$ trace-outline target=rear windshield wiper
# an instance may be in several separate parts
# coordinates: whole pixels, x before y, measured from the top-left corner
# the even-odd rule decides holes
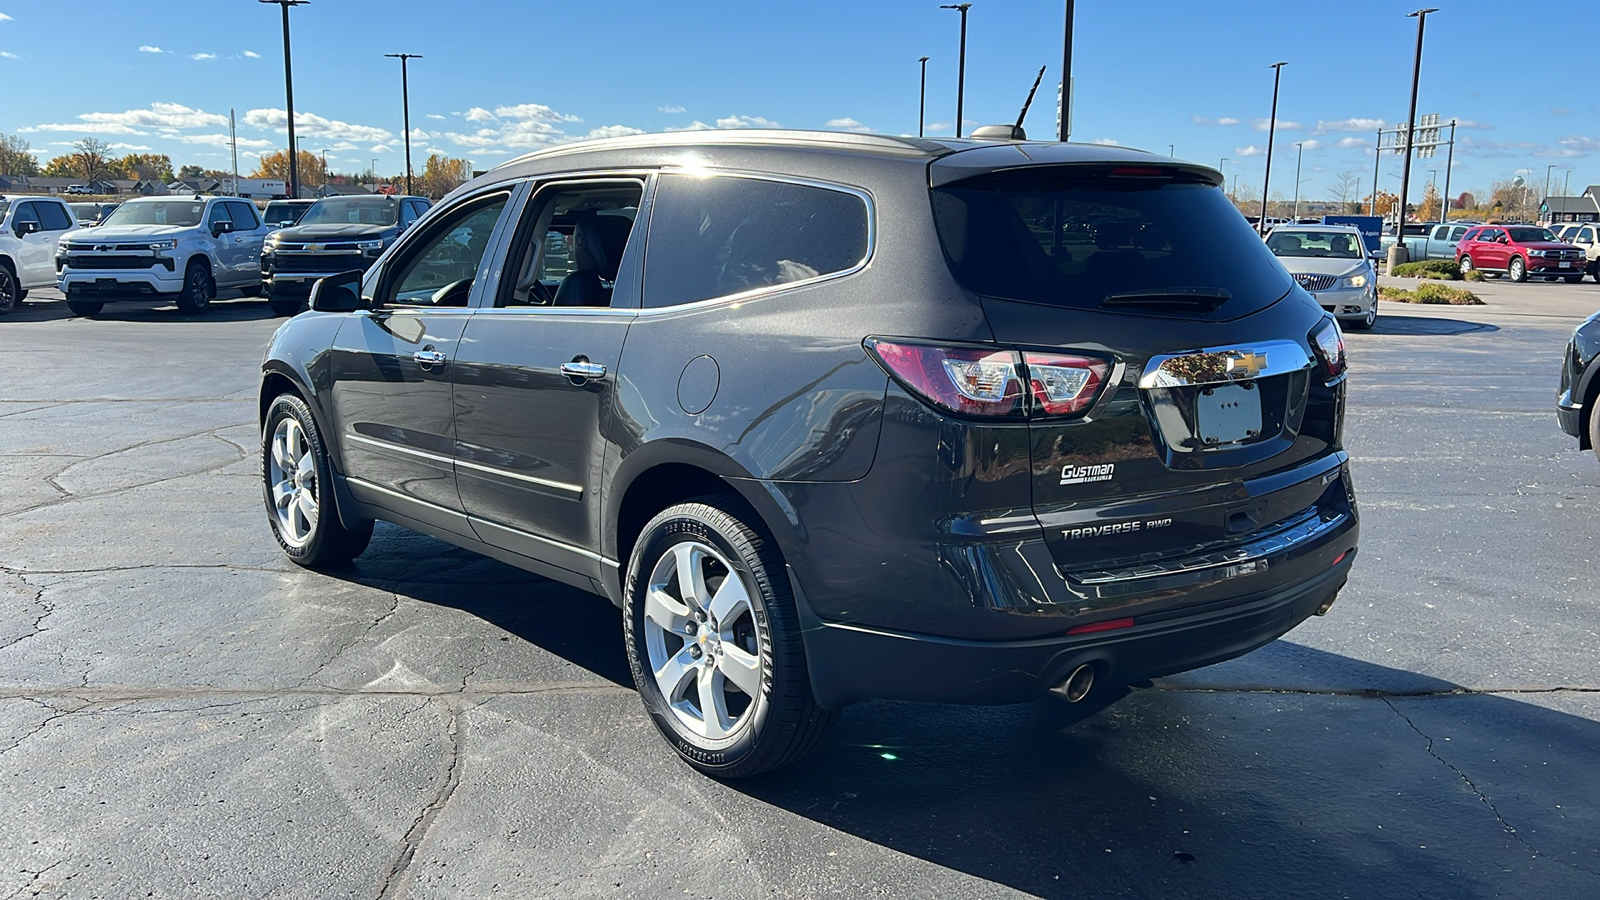
[[[1125,307],[1170,308],[1208,312],[1218,309],[1231,298],[1231,292],[1226,289],[1214,287],[1195,286],[1191,287],[1179,287],[1157,288],[1123,292],[1107,295],[1101,302],[1101,307]]]

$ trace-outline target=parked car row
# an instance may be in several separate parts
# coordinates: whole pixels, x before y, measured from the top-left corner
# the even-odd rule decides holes
[[[204,311],[219,290],[235,289],[250,297],[268,290],[273,312],[286,316],[301,309],[311,278],[365,268],[427,209],[428,201],[413,197],[333,197],[318,201],[276,201],[268,206],[271,222],[251,202],[234,197],[191,196],[136,198],[116,207],[93,227],[70,231],[79,222],[61,201],[31,200],[18,205],[21,217],[38,220],[46,202],[66,216],[61,228],[24,239],[26,261],[12,266],[8,277],[17,284],[9,290],[17,300],[27,289],[55,282],[75,315],[94,316],[109,302],[139,300],[175,304],[187,314]],[[308,231],[273,224],[308,219],[323,226],[307,224]],[[53,259],[53,269],[39,270],[40,259]]]

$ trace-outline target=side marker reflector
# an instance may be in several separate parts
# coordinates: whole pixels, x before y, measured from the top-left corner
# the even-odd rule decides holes
[[[1135,623],[1133,618],[1129,617],[1086,624],[1072,628],[1066,634],[1071,635],[1083,634],[1116,630],[1132,627]]]

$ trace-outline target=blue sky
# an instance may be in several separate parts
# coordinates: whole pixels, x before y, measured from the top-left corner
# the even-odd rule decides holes
[[[933,0],[679,0],[479,0],[453,4],[407,0],[316,0],[292,11],[297,124],[303,149],[327,152],[335,171],[402,169],[399,65],[384,52],[423,53],[411,66],[413,146],[417,165],[429,150],[467,158],[479,169],[553,142],[638,130],[764,125],[916,133],[919,56],[928,55],[928,133],[949,134],[954,116],[958,15]],[[1354,172],[1371,189],[1375,123],[1394,124],[1406,115],[1418,0],[1288,4],[1275,0],[1077,0],[1074,140],[1115,142],[1217,165],[1260,190],[1274,62],[1285,59],[1273,188],[1292,193],[1296,142],[1305,143],[1302,197],[1323,197],[1338,172]],[[91,133],[125,152],[148,147],[183,163],[225,168],[228,110],[238,111],[242,169],[283,144],[283,63],[279,9],[249,0],[148,0],[135,6],[98,0],[0,0],[0,132],[22,134],[45,159]],[[1548,0],[1508,6],[1503,0],[1433,0],[1442,10],[1429,17],[1419,112],[1460,119],[1452,194],[1522,174],[1541,189],[1551,163],[1556,194],[1568,177],[1574,193],[1600,176],[1600,99],[1520,64],[1528,54],[1505,50],[1498,37],[1511,8],[1522,46],[1590,30],[1596,0]],[[970,123],[1012,122],[1040,64],[1050,66],[1027,125],[1034,137],[1051,136],[1061,55],[1062,0],[974,0],[969,23],[966,116]],[[1413,182],[1443,175],[1443,158],[1417,163]],[[1509,51],[1521,76],[1491,63]],[[1385,156],[1384,173],[1399,173],[1399,160]]]

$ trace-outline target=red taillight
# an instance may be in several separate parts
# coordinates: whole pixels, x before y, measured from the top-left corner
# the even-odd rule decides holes
[[[1109,361],[1097,358],[1029,352],[1024,354],[1030,388],[1035,404],[1035,410],[1047,415],[1066,415],[1080,413],[1089,408],[1097,398],[1111,368]]]
[[[945,409],[961,414],[1004,417],[1022,415],[1024,410],[1020,355],[1013,351],[982,348],[951,348],[868,339],[866,345],[893,374],[923,398]]]
[[[893,375],[915,393],[939,407],[956,413],[994,417],[1079,415],[1093,405],[1107,380],[1113,364],[1101,358],[981,347],[954,347],[896,342],[869,337],[865,344]]]
[[[1312,346],[1331,380],[1344,374],[1346,367],[1346,353],[1341,331],[1333,318],[1327,318],[1309,335]]]
[[[1068,631],[1067,635],[1074,635],[1116,630],[1132,627],[1135,623],[1132,617],[1104,621],[1077,626]]]

